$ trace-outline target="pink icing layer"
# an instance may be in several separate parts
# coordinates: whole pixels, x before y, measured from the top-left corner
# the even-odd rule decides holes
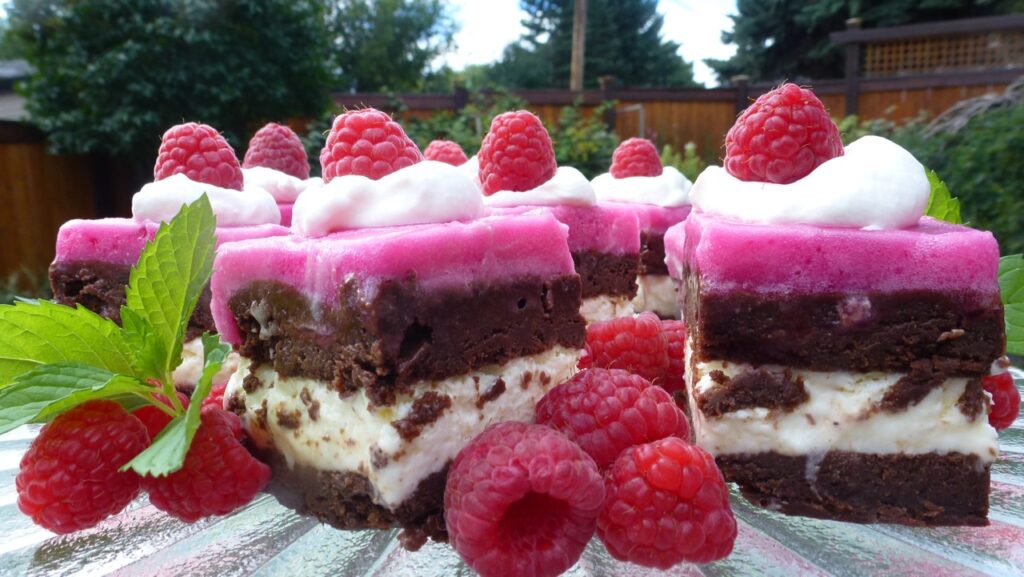
[[[281,215],[281,226],[288,227],[291,225],[294,203],[283,203],[279,202],[278,205]]]
[[[568,229],[548,212],[534,212],[517,216],[493,216],[473,221],[352,230],[314,239],[295,236],[260,239],[227,245],[218,251],[211,283],[212,299],[211,307],[218,330],[226,342],[240,343],[238,328],[228,307],[229,298],[238,290],[255,281],[272,280],[288,284],[320,304],[334,304],[337,300],[340,286],[353,275],[372,287],[374,281],[385,278],[403,278],[413,273],[423,288],[464,286],[473,281],[494,281],[526,276],[548,277],[574,274],[574,267],[567,244]]]
[[[571,252],[591,250],[604,253],[621,255],[639,253],[639,224],[636,214],[626,205],[618,203],[600,203],[595,206],[574,206],[570,205],[548,206],[490,207],[489,212],[496,215],[508,215],[521,214],[532,211],[548,211],[560,221],[569,227],[568,245]]]
[[[159,223],[147,222],[139,222],[131,219],[110,218],[95,220],[71,220],[62,225],[58,232],[55,261],[95,261],[123,265],[134,265],[142,251],[146,242],[154,237],[159,227]],[[221,227],[216,230],[218,247],[224,243],[261,237],[288,235],[289,229],[280,225],[267,224],[253,226],[231,227]]]
[[[673,277],[680,278],[684,262],[700,274],[701,290],[716,292],[739,290],[765,293],[788,292],[811,293],[864,291],[894,292],[912,290],[953,291],[985,295],[998,294],[998,245],[990,233],[923,217],[917,227],[899,230],[867,230],[843,228],[825,228],[806,225],[766,225],[741,223],[695,212],[685,222],[670,228],[665,237],[668,267]]]
[[[654,205],[637,203],[618,203],[632,210],[637,216],[640,231],[650,232],[656,234],[663,234],[671,227],[684,221],[691,211],[690,205],[679,207],[663,207]]]

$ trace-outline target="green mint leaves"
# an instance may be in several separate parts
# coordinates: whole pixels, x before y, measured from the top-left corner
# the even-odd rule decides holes
[[[931,192],[925,214],[936,219],[955,224],[962,224],[959,199],[952,197],[951,193],[946,185],[933,170],[925,170],[931,187]]]
[[[89,400],[104,399],[116,401],[129,411],[145,405],[158,405],[177,414],[171,424],[156,438],[150,447],[125,466],[141,474],[166,475],[180,468],[199,424],[202,401],[209,395],[214,376],[220,369],[230,349],[215,336],[203,335],[206,365],[187,409],[180,408],[171,374],[181,361],[183,343],[189,319],[211,275],[216,244],[215,217],[206,195],[184,208],[169,223],[161,225],[154,239],[146,246],[131,273],[122,314],[123,328],[82,307],[72,308],[40,300],[0,306],[0,434],[26,423],[49,421],[61,413]],[[171,400],[172,408],[158,401],[157,393]]]
[[[1006,323],[1007,353],[1024,356],[1024,255],[1017,254],[1001,257],[999,264],[999,279],[1000,291],[1005,310],[1004,314]]]

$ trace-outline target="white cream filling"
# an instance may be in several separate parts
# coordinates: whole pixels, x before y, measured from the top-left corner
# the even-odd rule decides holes
[[[203,194],[207,195],[217,219],[217,226],[228,227],[267,224],[279,224],[281,220],[280,210],[273,196],[263,189],[233,190],[194,181],[181,172],[167,178],[144,185],[132,198],[132,214],[135,221],[169,222],[180,210],[183,204],[189,204],[200,198]]]
[[[646,204],[664,207],[681,207],[689,204],[689,194],[692,184],[682,173],[672,166],[665,166],[661,175],[652,177],[643,176],[616,178],[609,173],[604,173],[591,180],[598,200],[604,202],[629,202]]]
[[[680,314],[679,296],[677,290],[675,281],[668,275],[638,275],[637,280],[638,289],[637,295],[633,300],[634,311],[638,314],[644,312],[653,312],[662,317],[673,318],[679,318]]]
[[[592,185],[580,171],[572,167],[564,166],[558,168],[554,176],[534,189],[523,191],[514,191],[502,190],[483,197],[484,204],[490,207],[511,207],[531,205],[540,206],[557,206],[561,205],[584,206],[594,206],[598,202]]]
[[[952,378],[934,389],[919,402],[895,413],[872,409],[904,374],[872,372],[864,373],[792,370],[792,379],[802,379],[810,399],[789,413],[765,408],[743,409],[714,417],[706,417],[696,407],[696,400],[716,385],[708,373],[719,369],[729,378],[751,368],[748,364],[717,362],[696,362],[696,371],[689,371],[686,377],[690,394],[691,411],[697,443],[715,455],[744,453],[775,452],[786,455],[822,455],[830,450],[877,454],[963,453],[977,455],[985,464],[994,461],[997,455],[997,434],[983,413],[971,421],[956,406],[969,380],[965,378]],[[691,367],[689,342],[686,348],[687,367]],[[782,371],[783,367],[765,365],[765,369]]]
[[[634,310],[632,300],[625,296],[599,296],[583,299],[580,308],[580,314],[588,324],[605,321],[620,317],[633,316]]]
[[[254,441],[263,446],[273,445],[284,457],[290,466],[303,465],[326,471],[351,472],[365,475],[376,492],[375,502],[392,510],[410,497],[423,479],[440,470],[477,434],[492,423],[511,420],[532,421],[536,402],[549,390],[570,377],[579,359],[580,351],[556,346],[543,353],[517,358],[502,365],[489,366],[462,376],[443,380],[417,383],[413,388],[416,398],[430,391],[450,396],[451,404],[437,420],[423,428],[418,436],[410,441],[404,440],[392,423],[409,415],[415,400],[414,396],[402,396],[392,406],[374,407],[362,391],[342,397],[329,383],[305,378],[282,378],[267,364],[254,371],[262,386],[248,395],[241,384],[249,373],[250,361],[241,358],[238,371],[230,379],[225,399],[239,394],[246,407],[244,422]],[[500,378],[506,390],[491,400],[478,404],[482,396],[491,391]],[[299,426],[292,428],[281,427],[278,413],[295,417]],[[261,428],[255,412],[265,403],[267,429]],[[309,406],[318,404],[317,419],[311,419]]]
[[[203,370],[205,360],[202,342],[200,338],[195,338],[184,342],[182,352],[182,362],[173,372],[172,377],[175,384],[180,386],[193,387],[197,384]],[[230,352],[227,357],[221,369],[214,377],[213,384],[217,385],[227,382],[237,368],[240,357],[236,352]]]

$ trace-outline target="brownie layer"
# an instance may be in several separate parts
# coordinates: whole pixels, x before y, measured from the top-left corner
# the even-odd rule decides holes
[[[269,363],[282,377],[303,377],[329,382],[341,393],[363,389],[374,404],[391,405],[398,393],[407,392],[416,381],[444,379],[515,358],[540,353],[554,346],[582,349],[585,339],[585,325],[580,313],[580,277],[576,274],[549,278],[524,278],[498,283],[479,282],[464,286],[431,290],[423,289],[413,276],[400,279],[387,279],[366,287],[352,279],[339,288],[338,305],[329,308],[313,303],[289,285],[270,281],[253,282],[231,296],[229,306],[242,334],[239,354],[257,363]]]
[[[640,236],[641,249],[640,252],[640,263],[639,274],[644,275],[669,275],[666,259],[664,232],[658,233],[651,231],[641,231]]]
[[[1002,355],[1005,347],[1003,307],[998,295],[985,297],[922,291],[891,293],[789,295],[765,295],[739,291],[724,293],[702,293],[696,275],[688,274],[683,306],[698,360],[717,359],[754,364],[774,364],[820,371],[907,371],[914,361],[927,361],[937,370],[949,375],[972,376],[987,374],[993,361]]]
[[[846,452],[830,452],[819,458],[804,456],[788,456],[769,453],[716,455],[716,460],[727,480],[737,483],[746,498],[761,506],[789,514],[861,523],[893,523],[922,526],[959,525],[987,526],[990,467],[976,456],[957,453],[895,454],[873,454]]]
[[[637,292],[636,276],[639,265],[639,256],[635,254],[615,254],[586,250],[572,252],[572,258],[576,271],[581,278],[582,286],[582,298],[586,299],[599,296],[626,296],[632,299]]]
[[[120,307],[126,303],[126,287],[129,281],[131,266],[94,261],[56,261],[49,267],[49,276],[55,302],[69,306],[80,305],[102,316],[120,324]],[[203,332],[216,332],[210,309],[211,292],[208,285],[202,293],[195,311],[189,320],[186,339],[198,338]]]

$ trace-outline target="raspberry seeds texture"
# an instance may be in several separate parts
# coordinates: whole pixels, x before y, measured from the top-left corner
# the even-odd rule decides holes
[[[687,337],[686,326],[684,322],[679,320],[662,320],[662,328],[667,338],[668,368],[665,374],[665,378],[658,383],[663,389],[672,394],[680,392],[685,395],[685,384],[684,380],[685,372],[685,346]]]
[[[613,154],[610,170],[611,175],[617,179],[640,176],[647,177],[652,177],[661,175],[663,171],[663,166],[657,150],[651,141],[641,138],[629,138],[618,145]]]
[[[358,175],[377,180],[402,168],[410,166],[423,160],[423,156],[417,146],[406,134],[403,128],[388,115],[373,108],[345,112],[336,117],[323,149],[320,154],[320,159],[324,181],[329,182],[337,176]]]
[[[148,447],[150,438],[142,422],[111,401],[90,401],[60,415],[42,429],[21,460],[19,472],[15,480],[19,509],[37,524],[58,534],[65,534],[91,527],[124,509],[140,493],[140,478],[134,471],[120,472],[119,468]]]
[[[559,430],[576,443],[593,458],[600,469],[607,469],[623,451],[633,446],[673,436],[688,440],[690,432],[686,418],[669,393],[639,376],[621,370],[587,369],[576,374],[573,378],[549,391],[536,406],[537,423]]]
[[[432,140],[424,151],[424,159],[447,163],[457,167],[468,160],[467,156],[458,143],[447,140]]]
[[[787,83],[761,96],[741,114],[726,136],[726,154],[724,164],[728,173],[741,180],[787,184],[804,177],[825,161],[843,155],[843,148],[838,129],[821,102],[811,90]]]
[[[309,161],[302,143],[297,134],[287,126],[275,123],[268,123],[255,133],[250,140],[242,165],[244,168],[263,167],[273,169],[300,179],[304,180],[309,178],[310,168]]]
[[[534,189],[552,178],[558,170],[551,138],[539,118],[528,111],[520,110],[500,114],[494,118],[478,153],[480,181],[486,196],[502,190],[522,192]]]
[[[229,189],[241,190],[243,186],[243,176],[240,165],[234,151],[228,142],[213,128],[207,125],[191,122],[171,127],[163,135],[154,170],[154,179],[158,181],[182,172],[191,180]]]
[[[737,535],[737,526],[730,507],[727,488],[713,457],[701,448],[673,436],[665,439],[629,449],[620,456],[606,476],[606,500],[598,524],[598,533],[610,554],[617,559],[645,566],[666,569],[684,561],[703,564],[724,558],[731,552]]]
[[[654,313],[645,312],[635,317],[622,317],[588,325],[585,352],[579,363],[580,368],[592,367],[621,369],[641,376],[654,384],[660,384],[666,377],[666,372],[669,368],[668,345],[668,337],[662,329],[661,321]]]
[[[594,533],[596,520],[604,498],[604,485],[593,460],[562,434],[547,427],[517,422],[506,422],[489,427],[466,446],[457,456],[449,472],[444,501],[445,518],[452,546],[480,576],[554,577],[569,569],[579,558]]]
[[[1003,372],[998,374],[985,377],[982,381],[982,385],[985,391],[991,395],[992,399],[989,415],[989,422],[992,427],[999,431],[1009,428],[1017,418],[1020,410],[1021,402],[1021,396],[1015,385],[1012,375],[1008,372]]]

